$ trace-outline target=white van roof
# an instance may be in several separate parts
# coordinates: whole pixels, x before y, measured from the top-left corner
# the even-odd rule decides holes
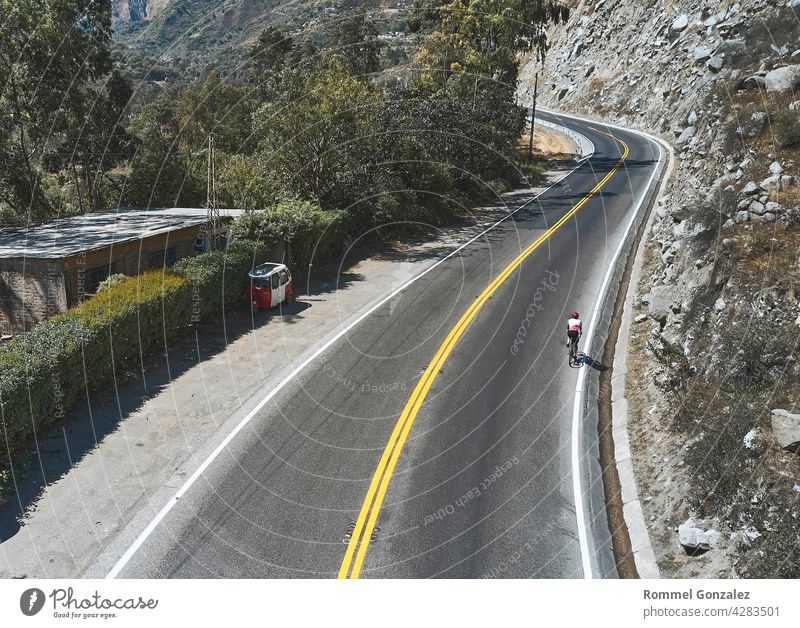
[[[289,270],[284,264],[268,262],[260,265],[251,270],[249,274],[250,277],[262,277],[271,274],[276,271],[283,269]]]

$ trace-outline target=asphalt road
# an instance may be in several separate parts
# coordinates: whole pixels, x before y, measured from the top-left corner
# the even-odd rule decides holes
[[[366,577],[582,577],[570,452],[573,398],[578,370],[568,366],[564,337],[565,320],[573,309],[589,314],[610,260],[656,165],[657,148],[639,135],[561,119],[594,141],[595,155],[537,199],[517,198],[514,203],[527,205],[507,221],[445,261],[364,319],[284,387],[232,440],[137,548],[118,575],[125,577],[334,577],[338,575]],[[591,544],[600,576],[614,577],[604,522],[594,517]],[[586,500],[602,499],[601,485],[585,486]],[[579,208],[543,241],[542,236],[579,203]],[[539,244],[521,260],[519,255],[539,240]],[[623,141],[630,149],[622,164]],[[601,187],[583,200],[612,171]],[[502,275],[515,259],[519,265]]]

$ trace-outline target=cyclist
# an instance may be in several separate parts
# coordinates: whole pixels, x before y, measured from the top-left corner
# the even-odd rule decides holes
[[[570,348],[571,355],[574,356],[577,352],[578,341],[582,333],[582,322],[580,319],[579,312],[573,311],[567,322],[567,335],[568,337],[567,344]]]

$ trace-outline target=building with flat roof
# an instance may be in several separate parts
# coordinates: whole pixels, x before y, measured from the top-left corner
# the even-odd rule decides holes
[[[120,208],[28,224],[23,227],[0,229],[0,331],[4,334],[21,332],[48,317],[62,312],[95,292],[101,281],[112,274],[121,273],[131,277],[149,269],[170,265],[181,258],[208,250],[210,242],[206,235],[210,229],[206,208],[142,209]],[[244,211],[235,209],[220,209],[223,235],[229,221]]]

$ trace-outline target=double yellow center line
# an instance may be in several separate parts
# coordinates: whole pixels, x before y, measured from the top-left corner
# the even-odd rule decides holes
[[[394,428],[374,474],[351,536],[337,578],[358,579],[384,498],[403,446],[421,406],[437,375],[464,332],[484,304],[504,282],[521,264],[530,255],[578,211],[585,203],[601,189],[620,167],[630,153],[626,143],[610,134],[606,133],[622,145],[623,154],[611,170],[577,203],[521,253],[485,288],[453,327],[429,364],[413,391]]]

